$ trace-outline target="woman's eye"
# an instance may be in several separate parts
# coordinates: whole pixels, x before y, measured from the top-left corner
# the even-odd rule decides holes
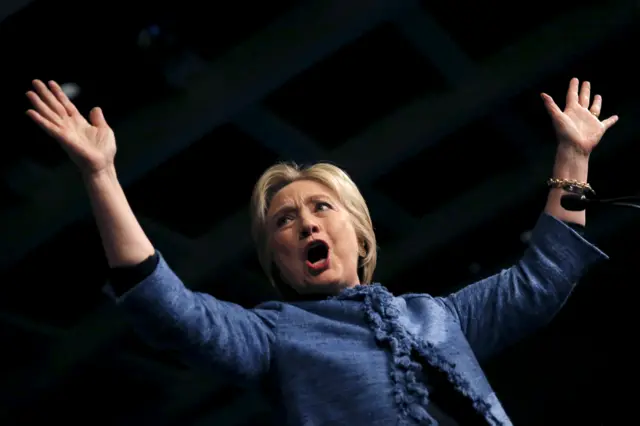
[[[330,209],[331,207],[328,203],[324,202],[318,202],[316,206],[316,209],[319,211],[324,211]]]
[[[276,222],[276,226],[279,228],[287,224],[291,219],[292,218],[288,215],[287,215],[280,217]]]

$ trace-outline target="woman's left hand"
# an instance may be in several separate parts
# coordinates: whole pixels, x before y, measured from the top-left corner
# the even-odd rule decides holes
[[[589,81],[583,82],[581,88],[577,78],[572,78],[570,83],[566,98],[566,104],[563,112],[550,96],[544,93],[541,94],[548,112],[551,118],[561,148],[569,148],[588,157],[600,141],[605,132],[618,121],[618,116],[614,115],[602,121],[599,118],[602,105],[602,99],[601,95],[595,95],[591,104],[591,89]]]

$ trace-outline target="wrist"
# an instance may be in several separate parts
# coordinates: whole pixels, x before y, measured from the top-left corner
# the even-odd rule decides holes
[[[82,171],[82,177],[85,183],[90,186],[101,185],[118,182],[116,170],[114,165],[111,165],[104,168],[98,170],[86,171],[88,172]]]
[[[588,182],[588,176],[589,154],[579,150],[573,147],[560,144],[556,153],[555,161],[553,169],[553,178],[575,180],[581,182]]]

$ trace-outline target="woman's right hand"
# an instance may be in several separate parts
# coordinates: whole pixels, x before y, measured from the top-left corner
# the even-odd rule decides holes
[[[57,140],[73,161],[81,170],[83,174],[90,175],[104,171],[113,166],[116,152],[116,145],[114,133],[105,120],[101,109],[97,107],[91,110],[88,121],[83,117],[62,90],[60,86],[51,80],[48,86],[39,80],[33,80],[33,86],[35,90],[26,93],[34,109],[27,110],[27,115],[37,124],[51,136]]]

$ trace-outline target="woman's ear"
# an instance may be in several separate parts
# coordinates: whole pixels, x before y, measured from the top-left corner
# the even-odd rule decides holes
[[[358,255],[361,259],[362,258],[366,257],[367,253],[367,250],[364,242],[359,242]]]

